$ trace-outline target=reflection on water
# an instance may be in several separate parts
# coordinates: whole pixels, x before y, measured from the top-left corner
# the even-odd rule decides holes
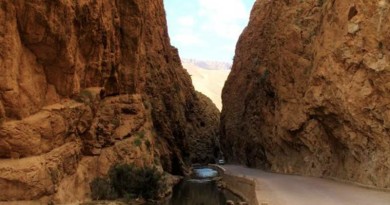
[[[215,170],[210,168],[196,168],[198,169],[194,169],[194,173],[196,178],[208,178],[217,177],[218,175],[218,171]]]
[[[174,189],[173,195],[170,201],[167,205],[224,205],[226,201],[224,194],[220,191],[218,189],[216,182],[211,180],[186,180],[178,184]]]
[[[213,178],[218,176],[218,173],[215,169],[207,168],[198,168],[194,169],[194,176],[190,179],[183,180],[183,181],[174,187],[172,198],[164,205],[225,205],[227,199],[232,199],[235,201],[240,201],[234,194],[230,193],[226,190],[220,191],[222,190],[218,189],[217,182]]]

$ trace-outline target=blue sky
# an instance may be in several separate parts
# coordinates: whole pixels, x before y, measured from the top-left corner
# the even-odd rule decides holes
[[[164,0],[168,23],[168,27],[171,40],[171,44],[178,48],[181,58],[191,58],[203,60],[213,60],[231,62],[234,55],[235,45],[242,31],[248,23],[250,11],[255,0]]]

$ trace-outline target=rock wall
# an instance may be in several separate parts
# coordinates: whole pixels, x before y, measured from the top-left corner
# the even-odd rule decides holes
[[[200,106],[202,110],[199,111],[202,113],[208,113],[207,118],[199,119],[200,123],[199,125],[201,129],[197,132],[198,137],[192,137],[187,140],[190,156],[189,158],[192,163],[215,163],[216,157],[218,157],[220,152],[219,133],[219,129],[214,128],[219,128],[220,124],[220,112],[212,100],[205,95],[200,92],[196,91]]]
[[[141,166],[156,165],[173,174],[183,174],[187,172],[187,165],[191,160],[199,161],[212,156],[191,154],[214,148],[217,142],[214,138],[204,147],[198,148],[189,142],[215,137],[213,133],[218,133],[218,122],[214,122],[216,114],[208,109],[209,104],[199,98],[193,87],[188,73],[182,68],[177,49],[170,45],[163,4],[163,0],[85,0],[81,1],[61,0],[15,0],[17,1],[0,1],[0,188],[5,191],[0,192],[0,201],[37,199],[52,200],[59,203],[86,199],[89,193],[89,183],[94,177],[106,174],[109,167],[115,163],[133,162]]]
[[[51,200],[56,203],[83,200],[89,196],[89,184],[96,176],[104,176],[112,165],[119,163],[133,163],[139,166],[149,166],[154,165],[159,166],[159,153],[155,146],[156,142],[150,117],[150,112],[144,106],[140,95],[123,95],[104,99],[95,107],[71,100],[45,107],[41,111],[22,120],[4,122],[0,128],[1,139],[0,144],[1,151],[0,170],[0,186],[3,190],[0,194],[0,201],[40,199],[44,201]]]
[[[249,24],[241,36],[237,45],[233,68],[223,90],[223,109],[221,119],[221,144],[228,159],[252,166],[265,168],[276,172],[328,177],[351,181],[380,188],[390,188],[390,178],[388,174],[390,170],[390,128],[390,94],[390,25],[384,22],[390,21],[389,4],[387,0],[364,1],[356,0],[309,0],[305,1],[293,0],[257,0],[252,11]]]

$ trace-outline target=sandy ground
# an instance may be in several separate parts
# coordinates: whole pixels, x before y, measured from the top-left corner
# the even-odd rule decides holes
[[[385,192],[373,190],[349,184],[347,184],[326,179],[308,177],[285,175],[270,173],[255,169],[245,168],[247,167],[232,165],[224,165],[223,168],[225,168],[227,172],[234,175],[247,177],[255,180],[257,185],[256,189],[259,205],[390,205],[390,192]]]

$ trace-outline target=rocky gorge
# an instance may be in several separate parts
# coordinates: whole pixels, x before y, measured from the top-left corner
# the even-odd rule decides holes
[[[44,202],[62,203],[86,200],[90,195],[89,183],[95,178],[106,175],[110,167],[118,163],[132,163],[138,166],[155,166],[169,173],[179,175],[187,174],[189,163],[211,161],[218,142],[219,112],[208,98],[194,91],[189,74],[182,68],[177,49],[171,46],[167,30],[163,0],[88,0],[78,1],[24,0],[22,1],[0,1],[0,8],[0,190],[0,201],[37,200]]]
[[[257,0],[252,10],[249,24],[242,34],[237,44],[233,67],[223,90],[223,107],[221,119],[221,144],[228,159],[246,165],[265,169],[274,172],[332,178],[349,181],[372,187],[390,189],[390,151],[389,147],[390,99],[389,24],[385,23],[390,17],[388,10],[390,5],[387,0],[366,1],[354,0],[341,1],[337,0],[276,0],[268,1]]]
[[[355,0],[255,0],[249,23],[238,40],[232,69],[222,93],[222,114],[209,98],[195,90],[190,76],[182,65],[178,50],[170,44],[163,0],[3,0],[0,4],[0,203],[27,201],[54,204],[81,202],[91,199],[91,182],[100,177],[107,177],[114,166],[124,164],[130,171],[149,166],[169,175],[188,175],[191,171],[190,164],[214,162],[216,156],[223,154],[229,162],[242,164],[272,172],[329,178],[390,190],[390,82],[390,24],[389,0],[362,1]],[[256,202],[256,181],[250,181],[243,186]],[[235,186],[241,178],[232,175],[227,182]]]

